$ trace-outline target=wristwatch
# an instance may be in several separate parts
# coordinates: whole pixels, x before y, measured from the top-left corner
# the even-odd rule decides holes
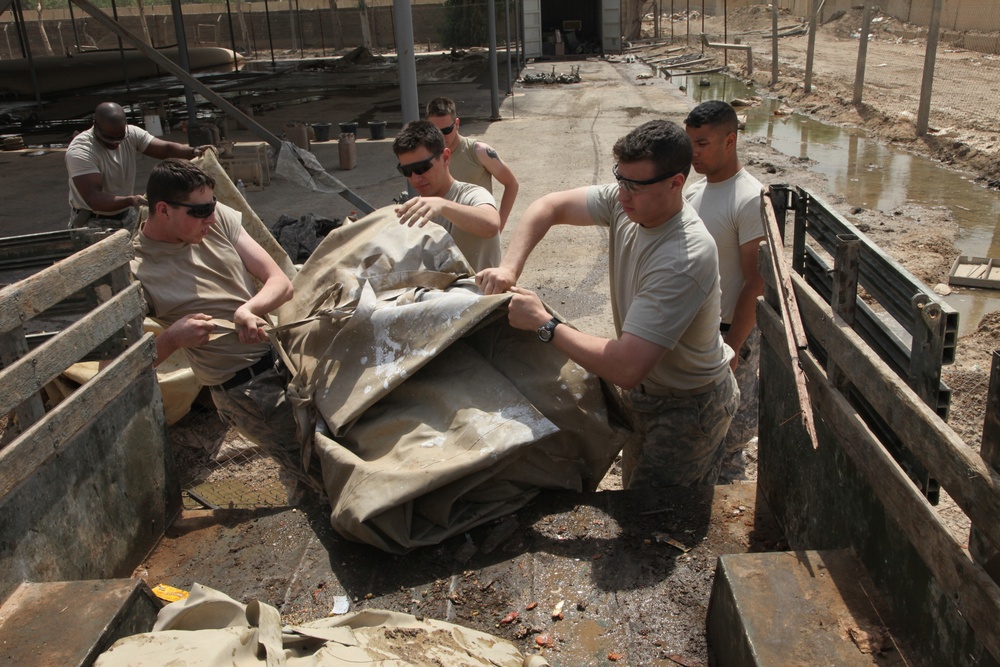
[[[557,325],[562,324],[557,318],[553,318],[537,329],[537,334],[540,340],[545,343],[549,343],[552,339],[554,335],[554,331]]]

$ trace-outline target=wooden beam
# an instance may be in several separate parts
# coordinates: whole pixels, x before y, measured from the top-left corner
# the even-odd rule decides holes
[[[145,312],[145,306],[138,283],[135,283],[69,327],[60,334],[24,356],[0,372],[0,386],[5,387],[0,399],[0,414],[8,413],[23,401],[34,394],[71,365]]]
[[[799,363],[809,378],[816,411],[867,482],[872,491],[898,525],[932,574],[976,634],[977,638],[995,658],[1000,658],[1000,626],[995,622],[1000,616],[1000,588],[981,567],[974,563],[900,467],[882,446],[844,396],[830,382],[820,364],[809,351],[799,354]],[[787,368],[793,368],[780,339],[786,337],[786,331],[778,315],[768,304],[759,299],[757,313],[762,335],[770,342]],[[914,397],[910,404],[923,410],[928,421],[938,419]]]
[[[1000,523],[996,519],[1000,514],[1000,476],[953,431],[887,364],[869,351],[862,339],[841,320],[834,317],[832,309],[798,276],[792,278],[802,315],[812,336],[855,389],[881,417],[922,465],[940,482],[971,520],[986,533],[993,544],[1000,546]]]
[[[106,275],[109,271],[126,263],[135,255],[128,231],[120,230],[108,238],[82,250],[75,254],[19,282],[0,289],[0,332],[10,331]]]
[[[804,327],[801,321],[791,280],[791,273],[786,266],[782,240],[770,197],[765,187],[761,192],[761,215],[768,245],[771,264],[778,290],[783,324],[791,334],[786,338],[790,355],[801,412],[801,420],[814,448],[818,448],[818,441],[815,430],[806,379],[796,360],[799,351],[807,350],[808,344]]]
[[[0,498],[31,475],[42,464],[61,450],[81,428],[96,417],[106,405],[132,384],[133,380],[144,372],[152,372],[152,361],[155,357],[155,343],[153,334],[148,333],[136,344],[102,370],[86,385],[84,390],[78,391],[62,402],[41,420],[0,451]]]

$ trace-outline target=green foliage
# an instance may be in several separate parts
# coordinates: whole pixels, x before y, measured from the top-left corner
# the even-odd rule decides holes
[[[489,41],[488,27],[487,4],[486,0],[445,0],[445,19],[442,31],[442,45],[446,48],[462,48],[487,45]],[[500,30],[503,25],[504,9],[504,0],[497,0],[495,4],[497,29]]]

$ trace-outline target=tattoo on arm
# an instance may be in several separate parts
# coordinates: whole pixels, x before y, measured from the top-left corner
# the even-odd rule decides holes
[[[499,157],[497,151],[491,147],[486,149],[486,152],[489,157],[498,161],[502,163],[502,161]]]

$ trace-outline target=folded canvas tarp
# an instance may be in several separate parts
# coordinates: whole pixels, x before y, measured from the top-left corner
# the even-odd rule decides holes
[[[294,278],[295,298],[280,309],[276,338],[293,376],[288,388],[302,432],[314,435],[305,445],[304,461],[317,457],[332,508],[331,523],[343,536],[398,553],[443,539],[520,508],[542,489],[593,490],[632,433],[624,424],[616,391],[529,332],[515,330],[507,324],[506,307],[510,294],[482,296],[473,281],[473,271],[444,229],[434,224],[416,229],[400,225],[389,206],[329,234]]]
[[[152,631],[122,638],[97,658],[96,667],[217,667],[222,664],[237,667],[353,667],[397,665],[447,665],[451,667],[545,667],[550,664],[541,656],[525,656],[510,642],[498,637],[450,623],[384,610],[366,610],[284,627],[277,609],[257,600],[244,605],[213,589],[196,584],[187,598],[172,603],[161,609]]]

